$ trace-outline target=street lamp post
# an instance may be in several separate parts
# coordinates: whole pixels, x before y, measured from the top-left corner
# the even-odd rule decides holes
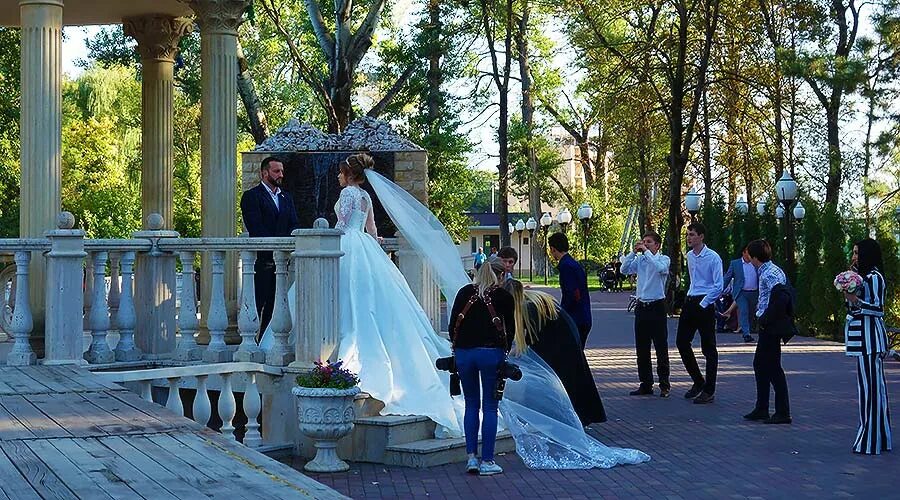
[[[582,232],[584,248],[584,255],[583,259],[587,261],[588,235],[590,220],[593,214],[593,210],[590,204],[584,201],[578,209],[576,213],[582,225]]]
[[[567,227],[570,222],[571,222],[572,218],[571,214],[565,206],[560,211],[557,216],[557,221],[560,225],[563,233],[566,233]]]
[[[775,188],[780,207],[783,217],[783,222],[785,230],[785,254],[786,264],[788,268],[788,275],[793,278],[795,266],[795,259],[794,240],[791,205],[797,200],[798,190],[798,185],[787,170],[776,183]],[[802,211],[805,216],[805,210],[800,210]]]
[[[537,222],[534,217],[529,217],[529,218],[525,225],[530,234],[529,247],[529,258],[530,262],[529,269],[529,282],[533,282],[534,251],[533,251],[535,246],[534,241],[534,233],[537,226]]]
[[[766,212],[766,202],[765,198],[762,198],[757,202],[756,207],[757,213],[760,217],[765,216]]]
[[[685,195],[685,201],[684,199],[685,206],[691,217],[691,221],[694,222],[696,215],[699,211],[701,200],[701,195],[697,193],[696,188],[692,187],[690,191]]]
[[[548,231],[553,219],[548,212],[545,212],[540,219],[540,224],[543,235],[544,258],[544,284],[548,285],[549,262],[548,249],[547,245]]]
[[[515,225],[515,229],[518,234],[518,252],[519,260],[518,258],[519,265],[519,269],[518,278],[521,279],[522,273],[522,233],[526,227],[525,222],[520,218]]]

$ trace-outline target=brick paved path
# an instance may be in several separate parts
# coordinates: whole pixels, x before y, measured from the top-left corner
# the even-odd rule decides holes
[[[671,399],[626,396],[637,384],[631,315],[624,310],[628,294],[598,294],[594,293],[594,328],[588,341],[588,356],[610,420],[592,427],[592,434],[606,444],[638,448],[650,454],[653,460],[642,465],[580,471],[535,471],[527,469],[514,453],[497,458],[506,473],[486,478],[462,474],[462,463],[423,470],[355,463],[347,473],[311,475],[317,480],[354,498],[555,498],[559,499],[604,498],[836,498],[841,497],[900,498],[900,450],[874,457],[853,455],[850,450],[858,422],[855,361],[844,356],[841,345],[804,338],[792,341],[784,350],[783,361],[788,377],[794,424],[774,426],[742,421],[741,416],[752,409],[756,393],[752,370],[753,346],[744,346],[736,334],[719,334],[720,364],[715,403],[697,406],[681,397],[691,384],[674,346],[675,320],[670,321],[669,332],[673,390]],[[890,361],[885,364],[895,416],[900,399],[900,362]],[[900,436],[900,423],[895,418],[893,431]],[[694,347],[702,364],[697,338]],[[894,446],[900,448],[900,437],[894,437]]]

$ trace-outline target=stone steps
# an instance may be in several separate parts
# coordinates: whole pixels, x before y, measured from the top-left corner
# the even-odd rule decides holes
[[[465,462],[467,457],[466,450],[465,438],[445,439],[437,439],[431,438],[407,443],[386,446],[383,464],[420,468],[461,462]],[[509,431],[500,431],[497,436],[495,447],[495,454],[511,452],[515,451],[515,444]]]

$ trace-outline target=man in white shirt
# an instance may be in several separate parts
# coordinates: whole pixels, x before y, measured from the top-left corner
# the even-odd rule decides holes
[[[687,255],[687,261],[690,280],[690,287],[679,320],[676,338],[676,344],[685,367],[694,382],[692,388],[685,394],[685,398],[693,399],[695,404],[705,404],[713,402],[714,398],[718,359],[716,344],[716,331],[715,302],[723,291],[723,265],[720,256],[704,244],[706,228],[700,223],[695,221],[688,226],[687,241],[690,250]],[[693,351],[692,342],[698,330],[701,338],[701,349],[706,361],[706,379],[701,373]]]
[[[669,271],[670,258],[660,252],[661,236],[653,231],[644,234],[643,239],[635,244],[634,251],[625,256],[621,265],[621,273],[625,275],[637,275],[637,301],[634,325],[638,372],[641,387],[629,393],[634,396],[654,394],[650,348],[652,343],[656,351],[658,376],[660,389],[660,397],[667,398],[670,392],[670,374],[667,338],[667,316],[665,306],[665,286]]]

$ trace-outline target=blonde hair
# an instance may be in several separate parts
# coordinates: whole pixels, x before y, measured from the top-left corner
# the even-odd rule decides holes
[[[526,293],[521,282],[514,280],[509,280],[504,284],[504,288],[512,295],[514,302],[514,319],[515,327],[514,338],[515,342],[514,349],[514,354],[517,355],[521,354],[527,350],[528,346],[537,340],[537,333],[540,328],[535,329],[528,313],[526,302]]]
[[[493,271],[490,263],[486,263],[480,267],[476,273],[473,280],[473,284],[478,291],[478,294],[483,297],[489,288],[500,286],[500,283],[497,274]]]

